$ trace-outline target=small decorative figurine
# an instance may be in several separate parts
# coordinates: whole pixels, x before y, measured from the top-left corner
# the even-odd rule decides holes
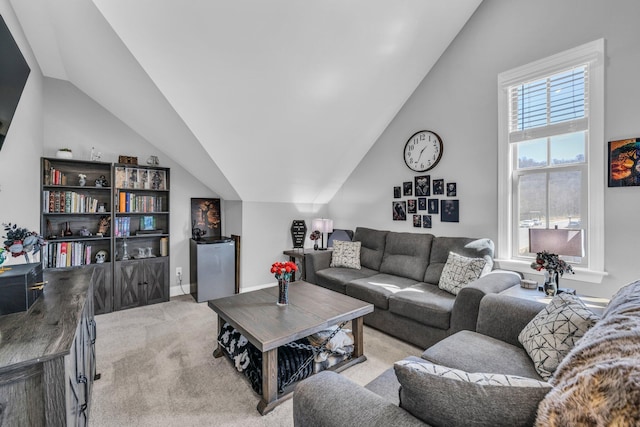
[[[95,180],[95,186],[98,187],[107,187],[109,186],[108,182],[105,177],[105,175],[101,175],[98,179]]]
[[[96,263],[99,264],[106,262],[108,255],[107,251],[105,250],[101,250],[96,253],[95,258]]]

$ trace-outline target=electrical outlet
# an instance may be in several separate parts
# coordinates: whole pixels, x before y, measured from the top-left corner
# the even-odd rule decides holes
[[[182,267],[176,267],[176,276],[181,276],[182,274]]]

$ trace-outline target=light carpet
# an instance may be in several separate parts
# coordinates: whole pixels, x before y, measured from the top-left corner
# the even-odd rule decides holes
[[[216,346],[217,316],[205,303],[196,303],[190,295],[173,297],[169,302],[96,316],[97,328],[96,354],[98,371],[102,378],[94,382],[89,422],[92,427],[115,426],[293,426],[292,399],[287,400],[263,417],[255,409],[261,397],[255,393],[244,375],[236,371],[227,358],[212,358],[212,352]],[[393,338],[377,330],[364,326],[364,350],[368,360],[345,370],[341,374],[361,385],[368,383],[398,360],[410,355],[419,356],[423,350]]]

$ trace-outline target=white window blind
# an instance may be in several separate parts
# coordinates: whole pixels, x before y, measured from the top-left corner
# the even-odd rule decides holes
[[[588,125],[588,69],[585,64],[547,77],[509,87],[508,93],[509,101],[509,134],[508,138],[510,143],[518,142],[560,134],[586,130]]]

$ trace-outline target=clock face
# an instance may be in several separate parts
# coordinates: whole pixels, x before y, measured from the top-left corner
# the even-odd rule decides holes
[[[407,166],[412,170],[418,172],[422,172],[427,171],[435,167],[441,158],[443,150],[443,142],[435,132],[423,130],[418,132],[411,136],[405,145],[404,150],[404,160]]]

